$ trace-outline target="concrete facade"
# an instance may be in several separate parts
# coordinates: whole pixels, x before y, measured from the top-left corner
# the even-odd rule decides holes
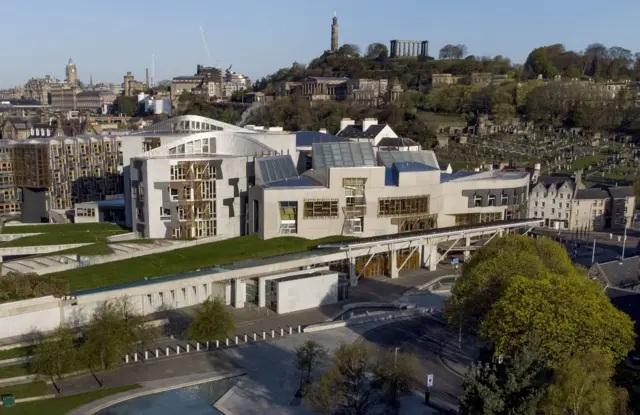
[[[318,143],[313,146],[314,168],[299,177],[273,183],[262,183],[250,189],[248,211],[250,232],[266,239],[289,234],[311,239],[338,234],[364,237],[399,233],[407,231],[459,225],[464,225],[516,218],[526,214],[525,204],[527,199],[529,177],[527,173],[483,172],[464,174],[447,174],[441,172],[432,152],[378,152],[378,162],[367,166],[349,167],[328,166],[319,167],[316,161],[320,154],[336,150],[335,144],[351,151],[358,146],[368,152],[371,159],[375,155],[369,143]],[[406,154],[397,153],[408,153],[412,156],[423,156],[422,161],[390,162],[395,156],[405,160]],[[382,160],[387,160],[387,167]]]
[[[276,280],[277,300],[277,313],[281,314],[313,308],[325,305],[334,304],[338,302],[338,292],[339,276],[337,272],[319,271],[313,274],[291,276]]]

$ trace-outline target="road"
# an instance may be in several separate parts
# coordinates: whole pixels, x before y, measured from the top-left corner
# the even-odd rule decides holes
[[[464,373],[465,369],[477,356],[477,350],[471,341],[463,341],[462,350],[458,350],[458,342],[457,335],[449,330],[446,324],[434,318],[425,317],[391,324],[369,331],[363,335],[364,341],[390,349],[398,347],[400,352],[415,354],[418,359],[419,365],[418,369],[420,389],[425,391],[427,374],[434,374],[434,385],[431,390],[431,396],[450,405],[458,406],[458,398],[462,393],[462,377],[459,375]]]

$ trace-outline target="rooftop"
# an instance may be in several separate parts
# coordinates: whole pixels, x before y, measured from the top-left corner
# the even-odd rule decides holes
[[[447,173],[441,173],[441,182],[461,181],[480,180],[494,179],[505,180],[517,180],[526,178],[530,174],[527,172],[507,172],[499,170],[493,170],[489,171],[461,171],[449,174]]]
[[[319,169],[337,167],[362,167],[367,166],[371,167],[376,166],[375,157],[371,143],[333,142],[335,143],[314,143],[312,147],[314,168]]]
[[[375,124],[369,126],[364,132],[361,125],[348,125],[336,135],[339,137],[348,138],[374,138],[387,126],[384,124]]]
[[[279,181],[261,184],[262,188],[287,188],[296,187],[296,188],[313,187],[324,188],[325,186],[310,177],[302,175],[298,177],[286,179]]]
[[[378,159],[382,165],[388,168],[392,167],[395,162],[413,162],[432,167],[439,170],[439,165],[435,153],[432,151],[378,151]]]
[[[615,198],[625,198],[634,196],[633,188],[630,186],[622,186],[620,187],[609,187],[608,190],[612,197]]]
[[[345,138],[325,133],[313,131],[300,131],[295,133],[296,135],[296,147],[311,147],[313,143],[326,142],[348,142],[349,140]]]
[[[261,184],[284,181],[288,179],[298,178],[298,173],[290,155],[284,155],[280,156],[261,157],[255,159],[256,167],[256,174],[257,182]]]
[[[606,284],[614,287],[631,289],[637,286],[640,290],[640,256],[635,256],[619,261],[615,261],[599,264],[599,268],[604,274]]]
[[[584,189],[579,189],[576,193],[575,199],[582,200],[605,199],[609,199],[609,193],[605,190],[601,188],[588,188]]]
[[[384,137],[378,142],[377,147],[402,147],[415,146],[419,146],[419,144],[412,140],[408,138],[396,137],[398,138],[390,137]]]

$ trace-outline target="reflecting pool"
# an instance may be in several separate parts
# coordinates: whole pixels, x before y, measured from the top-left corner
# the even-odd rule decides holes
[[[239,381],[241,377],[233,377],[158,393],[136,398],[119,403],[95,413],[99,415],[167,415],[171,414],[190,415],[217,415],[222,413],[212,406],[232,387]]]

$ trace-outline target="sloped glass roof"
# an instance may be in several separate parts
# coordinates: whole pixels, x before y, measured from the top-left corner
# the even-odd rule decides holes
[[[378,154],[379,159],[382,165],[386,167],[392,167],[395,162],[413,162],[423,164],[438,169],[439,167],[434,151],[379,151]]]
[[[314,168],[319,169],[337,167],[352,167],[375,166],[376,164],[373,149],[370,143],[346,142],[348,143],[338,142],[330,143],[314,143],[312,147],[312,153]]]
[[[276,156],[260,158],[256,159],[261,180],[262,183],[268,183],[281,181],[292,178],[297,178],[298,174],[290,155],[286,155],[282,156]]]

